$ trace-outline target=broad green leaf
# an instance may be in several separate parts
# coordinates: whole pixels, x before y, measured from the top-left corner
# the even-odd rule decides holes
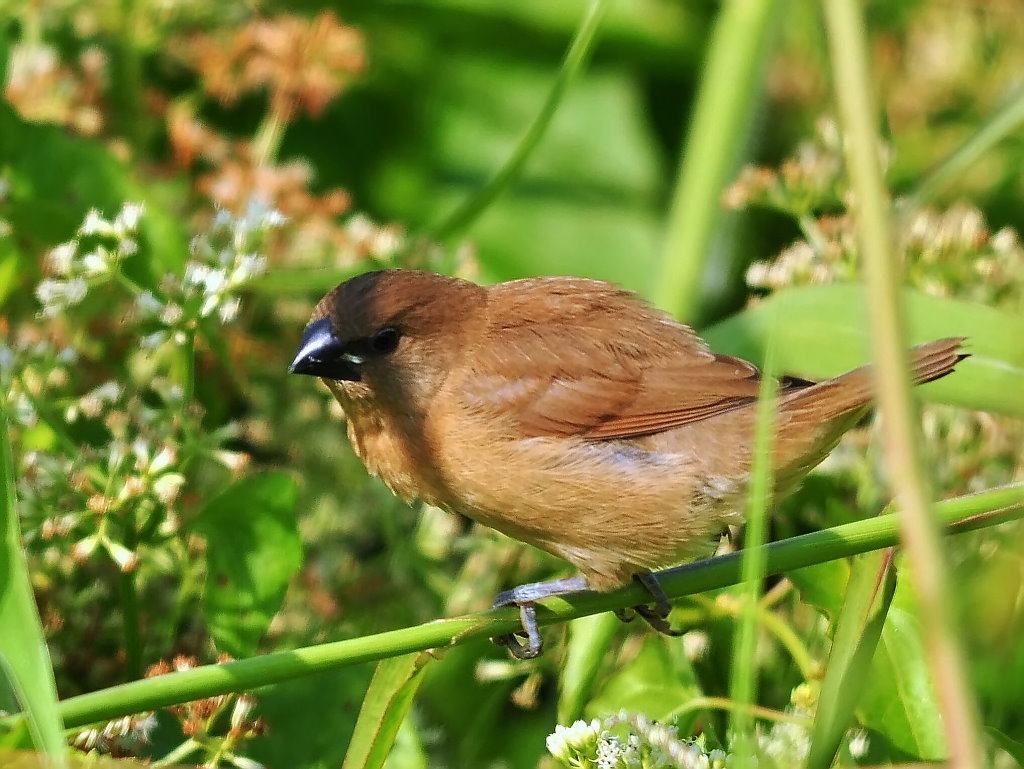
[[[517,182],[492,203],[466,234],[478,248],[482,281],[494,281],[540,274],[573,274],[613,280],[636,290],[645,290],[656,261],[661,224],[659,159],[645,125],[632,108],[642,97],[632,76],[594,69],[573,82],[540,144],[536,147]],[[434,168],[431,178],[422,179],[422,159],[406,168],[396,159],[391,179],[407,173],[411,178],[393,184],[411,188],[407,194],[393,193],[402,219],[440,221],[472,195],[504,164],[547,97],[555,70],[550,62],[516,61],[503,57],[455,52],[444,61],[444,74],[431,94],[434,114],[432,145]]]
[[[924,760],[941,760],[947,756],[941,713],[932,684],[927,655],[921,632],[921,626],[911,594],[910,580],[902,580],[889,611],[863,696],[857,712],[862,724],[885,735],[891,745],[909,755]]]
[[[854,712],[868,677],[872,660],[896,586],[896,576],[892,564],[892,550],[864,554],[855,559],[844,601],[836,622],[832,645],[815,715],[806,767],[810,769],[827,769],[832,763],[841,741],[854,718]]]
[[[596,675],[606,657],[610,645],[622,622],[612,613],[603,613],[577,619],[569,623],[565,662],[559,679],[560,687],[558,709],[558,723],[571,724],[580,717],[594,687]]]
[[[294,516],[297,488],[293,478],[284,472],[269,472],[242,479],[208,502],[190,526],[207,540],[207,575],[203,595],[205,617],[218,648],[238,657],[252,655],[283,600],[287,586],[301,564],[302,550]]]
[[[936,759],[944,756],[945,747],[940,728],[941,718],[930,683],[930,674],[920,631],[920,625],[909,597],[908,581],[904,580],[895,592],[899,598],[890,606],[869,670],[863,673],[866,683],[856,712],[862,724],[884,735],[889,744],[906,755],[926,759]],[[843,615],[845,607],[846,582],[840,572],[849,572],[846,563],[838,561],[789,572],[789,576],[800,590],[803,598],[822,610],[835,622]]]
[[[617,713],[621,710],[645,714],[653,720],[663,720],[687,702],[702,694],[679,639],[666,639],[653,633],[644,639],[640,652],[607,681],[600,692],[586,707],[587,716],[597,717]],[[692,713],[691,722],[677,725],[681,734],[687,734],[698,713]]]
[[[848,560],[840,559],[798,569],[788,572],[787,576],[797,588],[803,601],[821,610],[833,622],[842,611],[844,594],[850,577],[850,566]]]
[[[389,755],[399,731],[411,707],[427,665],[435,657],[429,652],[417,652],[383,660],[378,664],[363,702],[353,735],[343,765],[343,769],[380,769]]]
[[[777,337],[779,371],[814,379],[832,377],[866,362],[870,354],[868,307],[862,286],[847,284],[795,288],[776,293],[763,302],[702,332],[714,350],[759,361],[771,333]],[[972,356],[958,365],[956,373],[918,389],[923,399],[1024,417],[1024,317],[974,303],[934,297],[908,290],[902,293],[908,325],[910,345],[950,336],[967,336],[965,350]]]
[[[17,703],[26,715],[31,736],[37,749],[49,755],[58,767],[66,765],[67,749],[63,735],[63,724],[57,708],[57,693],[47,646],[37,611],[21,541],[15,490],[15,471],[8,429],[5,396],[0,392],[0,537],[0,673],[0,705],[6,709]]]

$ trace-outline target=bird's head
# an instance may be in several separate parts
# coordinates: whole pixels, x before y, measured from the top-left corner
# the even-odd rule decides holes
[[[289,372],[321,377],[338,396],[382,398],[387,395],[417,398],[427,398],[442,384],[463,346],[467,331],[485,301],[485,290],[469,282],[428,272],[408,270],[385,270],[363,274],[339,284],[319,302],[304,333]]]

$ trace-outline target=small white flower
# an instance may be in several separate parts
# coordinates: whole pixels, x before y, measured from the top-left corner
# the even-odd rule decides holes
[[[588,723],[579,719],[570,726],[557,725],[553,734],[549,735],[546,740],[546,745],[552,756],[566,763],[575,758],[578,753],[593,751],[600,736],[601,723],[595,719]]]
[[[122,233],[133,232],[137,229],[140,220],[145,210],[144,204],[126,202],[115,218],[113,227]]]
[[[184,312],[180,305],[170,302],[163,308],[160,314],[160,318],[161,322],[168,326],[172,326],[181,321],[184,316]]]
[[[138,555],[119,543],[107,539],[103,544],[108,553],[123,573],[127,573],[133,571],[138,564]]]
[[[154,493],[161,502],[168,505],[174,502],[185,482],[185,478],[182,474],[176,473],[165,473],[154,481],[153,486]]]
[[[1003,227],[993,235],[990,242],[993,249],[999,253],[1008,253],[1014,251],[1018,246],[1017,234],[1013,228],[1007,227]]]
[[[861,729],[857,729],[852,732],[849,737],[848,748],[851,755],[855,758],[861,758],[866,755],[870,745],[870,740],[867,732]]]
[[[80,562],[86,560],[95,550],[99,543],[98,536],[94,534],[78,541],[73,547],[71,553],[73,559]]]
[[[131,238],[122,238],[119,242],[117,248],[118,254],[121,256],[131,256],[138,252],[138,244],[136,240]]]
[[[47,256],[47,265],[50,271],[55,274],[61,276],[65,276],[70,272],[74,258],[76,254],[78,245],[77,241],[72,240],[59,245],[50,250]]]
[[[270,209],[264,216],[263,223],[265,227],[273,229],[279,228],[285,225],[289,222],[289,218],[278,210],[274,209]]]
[[[97,209],[90,209],[78,231],[78,235],[114,235],[114,229],[111,223],[103,218]]]
[[[66,286],[65,297],[68,304],[77,304],[85,298],[88,288],[86,281],[82,278],[74,278],[66,282]]]
[[[94,276],[100,275],[109,272],[112,260],[109,250],[101,246],[82,256],[82,264],[84,271],[87,275]]]
[[[220,297],[217,295],[209,295],[204,301],[200,309],[199,313],[201,317],[207,317],[213,313],[220,303]]]
[[[148,350],[152,350],[160,346],[167,340],[168,336],[167,331],[159,331],[146,335],[142,336],[139,341],[141,348]]]
[[[143,315],[150,316],[157,316],[165,306],[151,291],[147,290],[137,296],[135,300],[135,305],[138,312]]]
[[[229,229],[234,220],[232,214],[227,210],[222,208],[218,208],[215,214],[211,227],[213,229]]]
[[[191,261],[186,264],[183,279],[185,284],[196,285],[200,285],[205,283],[212,268],[198,262]]]
[[[219,294],[226,288],[228,280],[226,270],[221,269],[207,271],[202,281],[205,294]]]
[[[178,456],[175,448],[171,446],[164,446],[153,459],[149,467],[149,474],[156,475],[165,471],[175,464]]]
[[[218,311],[218,316],[222,324],[227,324],[231,322],[237,317],[240,307],[240,299],[236,297],[227,300],[223,303]]]
[[[265,272],[267,267],[267,259],[261,255],[255,254],[243,254],[238,257],[237,265],[231,273],[230,282],[233,285],[244,283]]]

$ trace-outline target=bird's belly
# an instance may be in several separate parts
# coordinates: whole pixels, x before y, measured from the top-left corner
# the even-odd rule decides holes
[[[469,446],[446,452],[448,487],[461,490],[454,508],[481,523],[570,561],[586,575],[593,586],[602,589],[626,582],[636,572],[675,564],[708,553],[711,540],[735,517],[743,495],[745,478],[707,477],[701,471],[702,462],[690,454],[649,451],[624,441],[591,442],[564,438],[531,438],[502,443],[490,457]]]

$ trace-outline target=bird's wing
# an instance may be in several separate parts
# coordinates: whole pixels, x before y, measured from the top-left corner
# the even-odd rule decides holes
[[[578,436],[594,439],[620,439],[652,434],[701,420],[755,401],[760,375],[755,366],[733,357],[714,355],[692,330],[651,308],[631,294],[602,283],[572,279],[539,279],[505,284],[491,290],[488,329],[467,359],[472,360],[458,386],[466,407],[487,416],[516,419],[523,434],[530,436]]]

